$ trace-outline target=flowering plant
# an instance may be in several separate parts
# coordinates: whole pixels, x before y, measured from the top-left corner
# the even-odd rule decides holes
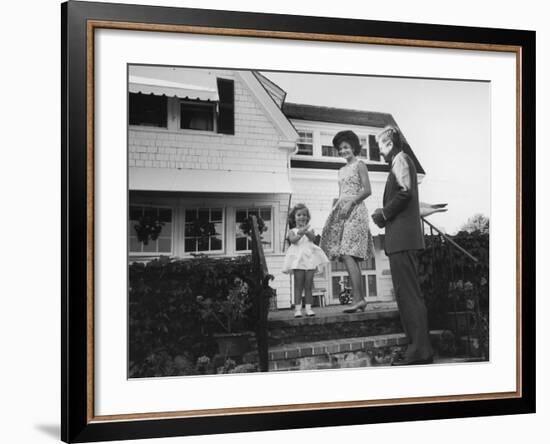
[[[138,224],[134,225],[135,230],[139,241],[144,243],[146,246],[150,240],[156,240],[161,232],[163,227],[165,223],[159,220],[158,217],[148,216],[140,216]]]
[[[200,295],[196,297],[196,301],[199,305],[201,318],[206,321],[211,321],[226,333],[233,333],[237,330],[242,329],[248,311],[252,305],[249,299],[249,287],[241,278],[235,278],[233,287],[228,290],[227,295],[223,298],[205,298]]]
[[[252,236],[252,219],[250,216],[245,219],[241,223],[238,228],[246,235],[250,237]],[[257,216],[257,224],[260,235],[267,230],[267,227],[264,221],[261,217]]]

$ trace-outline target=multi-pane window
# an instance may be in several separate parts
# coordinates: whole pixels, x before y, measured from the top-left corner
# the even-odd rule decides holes
[[[224,247],[224,229],[223,210],[220,208],[195,208],[191,209],[185,209],[184,249],[186,253],[209,252],[221,252]]]
[[[332,140],[335,134],[321,133],[321,152],[323,157],[339,157],[338,151],[332,144]],[[358,157],[365,159],[369,159],[369,150],[368,139],[364,136],[360,136],[359,139],[361,147],[360,155],[359,153]]]
[[[345,287],[350,287],[351,285],[347,271],[347,270],[343,262],[335,260],[331,261],[332,279],[331,277],[332,294],[332,298],[337,299],[344,286]],[[376,268],[375,258],[372,257],[367,260],[359,263],[362,274],[361,276],[363,288],[366,288],[367,297],[377,297],[377,287],[376,274],[372,273]]]
[[[160,127],[167,127],[167,113],[168,109],[166,96],[160,96],[137,93],[129,93],[129,125],[136,125]]]
[[[332,299],[338,299],[340,294],[346,287],[351,289],[351,282],[348,274],[341,273],[337,275],[333,275],[331,279],[332,293]],[[366,291],[368,297],[377,297],[377,282],[375,274],[361,274],[361,282],[364,289],[367,284]]]
[[[360,261],[359,263],[361,270],[375,270],[376,268],[375,259],[376,258],[372,257],[364,261]],[[331,262],[331,269],[333,272],[342,271],[347,271],[346,267],[342,261],[334,260],[332,261]]]
[[[376,297],[377,295],[377,284],[376,275],[374,274],[370,274],[367,276],[368,282],[368,296],[371,297]]]
[[[334,136],[334,135],[330,134],[326,134],[322,133],[321,136],[321,140],[322,156],[331,157],[339,157],[339,155],[338,151],[332,144],[332,140]]]
[[[266,229],[261,235],[264,249],[271,249],[272,247],[273,232],[272,215],[272,209],[269,207],[260,207],[258,208],[253,208],[237,209],[235,215],[236,228],[235,232],[236,234],[235,247],[236,251],[247,251],[251,250],[251,239],[241,230],[241,225],[249,216],[254,215],[262,219],[266,228]]]
[[[298,145],[297,143],[298,149],[297,154],[304,155],[313,155],[313,133],[310,131],[298,131],[299,138]]]
[[[215,104],[211,103],[182,101],[180,103],[180,111],[181,115],[180,120],[180,128],[185,129],[208,131],[214,131]]]
[[[172,252],[172,210],[168,208],[152,207],[131,205],[129,209],[129,225],[128,229],[129,243],[129,252],[134,253],[163,254],[168,254]]]

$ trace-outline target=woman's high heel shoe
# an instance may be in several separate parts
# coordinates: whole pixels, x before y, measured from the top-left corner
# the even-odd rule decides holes
[[[344,313],[354,313],[360,310],[364,312],[367,305],[366,299],[365,301],[363,298],[363,300],[357,303],[350,306],[350,307],[343,310]]]

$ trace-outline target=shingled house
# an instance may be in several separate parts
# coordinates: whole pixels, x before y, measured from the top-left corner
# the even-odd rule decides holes
[[[260,215],[268,228],[263,237],[268,266],[275,279],[271,284],[277,291],[277,308],[289,308],[292,298],[292,278],[280,272],[286,248],[287,219],[289,208],[297,202],[306,202],[312,213],[312,225],[319,234],[333,202],[338,193],[337,171],[344,163],[330,143],[334,134],[344,128],[357,132],[362,144],[361,158],[368,166],[373,193],[366,202],[370,211],[380,205],[388,167],[380,156],[374,136],[386,124],[396,124],[391,114],[286,103],[286,93],[265,75],[251,71],[130,66],[128,83],[129,123],[128,131],[129,187],[129,261],[145,261],[163,255],[185,258],[200,252],[214,257],[247,254],[251,246],[238,225],[250,214]],[[377,253],[374,260],[362,264],[368,301],[393,302],[389,265],[383,250],[383,239],[377,227],[371,224]],[[323,304],[336,304],[345,273],[342,263],[334,262],[315,278],[316,295]],[[158,239],[145,243],[141,241],[135,228],[144,217],[163,223]],[[425,172],[411,150],[421,180]],[[202,226],[214,227],[209,232],[201,231]]]

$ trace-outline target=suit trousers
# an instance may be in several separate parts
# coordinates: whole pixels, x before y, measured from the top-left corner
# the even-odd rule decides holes
[[[404,358],[408,360],[427,359],[433,355],[433,350],[430,342],[427,311],[423,296],[419,286],[418,275],[418,259],[416,250],[408,250],[389,254],[389,259],[393,285],[400,315],[402,326],[409,342]]]

